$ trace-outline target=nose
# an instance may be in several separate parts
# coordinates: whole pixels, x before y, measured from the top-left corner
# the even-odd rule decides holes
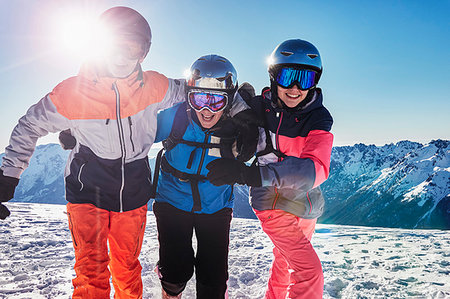
[[[292,92],[293,91],[297,93],[302,93],[303,91],[299,88],[297,84],[294,84],[289,90]]]

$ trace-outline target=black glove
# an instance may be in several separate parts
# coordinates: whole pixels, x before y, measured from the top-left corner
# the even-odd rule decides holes
[[[13,177],[5,176],[4,177],[3,172],[4,171],[0,170],[0,202],[6,202],[13,198],[14,196],[14,192],[17,185],[18,185],[19,179]]]
[[[254,88],[250,83],[246,82],[244,82],[238,87],[238,91],[239,95],[243,98],[246,103],[248,103],[256,96]]]
[[[209,171],[207,175],[207,178],[213,185],[218,186],[229,184],[230,185],[237,183],[240,184],[245,184],[249,186],[258,187],[262,186],[261,180],[261,176],[259,171],[259,167],[255,166],[246,166],[245,163],[237,160],[224,158],[220,158],[213,161],[209,163],[206,167]]]
[[[3,220],[7,218],[10,214],[10,212],[6,206],[0,203],[0,219]]]
[[[232,119],[234,125],[238,133],[237,140],[237,147],[238,153],[237,160],[245,162],[252,158],[255,154],[258,142],[259,135],[259,131],[258,126],[261,126],[261,124],[255,113],[251,109],[247,109],[236,114]]]
[[[5,176],[4,177],[3,172],[4,171],[0,170],[0,202],[6,202],[13,198],[14,196],[14,192],[17,185],[18,185],[19,179],[13,177]],[[0,203],[0,219],[3,220],[10,215],[10,213],[6,206]]]
[[[59,134],[59,140],[61,147],[65,150],[70,150],[74,148],[76,144],[77,141],[76,141],[75,137],[72,136],[70,129],[66,129],[68,130],[61,131]]]

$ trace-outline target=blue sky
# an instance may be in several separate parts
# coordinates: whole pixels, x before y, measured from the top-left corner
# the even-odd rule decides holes
[[[106,9],[116,5],[127,5],[139,11],[148,19],[153,32],[153,45],[142,68],[159,71],[169,77],[179,78],[195,59],[202,55],[214,53],[227,57],[236,67],[240,82],[248,81],[253,84],[258,92],[268,84],[266,59],[278,43],[291,38],[303,38],[315,44],[321,53],[324,70],[319,86],[324,89],[324,103],[333,115],[335,122],[332,130],[336,146],[360,143],[381,145],[406,139],[426,143],[433,139],[450,139],[450,22],[448,16],[450,1],[283,1],[283,5],[276,1],[147,0],[133,1],[0,0],[0,89],[2,93],[0,115],[2,122],[0,133],[0,153],[7,144],[10,133],[27,108],[40,99],[62,80],[77,73],[82,60],[72,52],[65,49],[55,35],[55,30],[63,25],[65,16],[81,11],[86,15],[96,16]],[[55,135],[42,139],[41,143],[55,142]]]

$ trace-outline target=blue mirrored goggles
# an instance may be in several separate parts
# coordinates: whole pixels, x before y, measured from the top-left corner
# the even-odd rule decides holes
[[[228,97],[227,93],[199,90],[191,90],[188,94],[188,102],[191,107],[196,110],[199,111],[206,109],[210,110],[213,114],[221,111],[227,106],[228,102]]]
[[[278,85],[284,88],[291,88],[296,85],[302,90],[306,90],[310,89],[316,85],[316,78],[317,74],[315,71],[303,69],[298,69],[290,67],[284,67],[279,69],[275,76],[275,80]]]

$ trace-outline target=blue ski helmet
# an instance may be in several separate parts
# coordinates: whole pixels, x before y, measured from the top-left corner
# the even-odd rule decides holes
[[[321,58],[319,51],[314,45],[307,41],[299,39],[291,39],[283,42],[276,47],[272,53],[270,59],[270,63],[268,69],[271,81],[273,81],[276,75],[276,71],[278,67],[287,66],[291,66],[304,68],[313,70],[317,72],[316,83],[317,85],[323,70]]]
[[[189,72],[189,77],[187,78],[188,84],[188,88],[196,88],[212,90],[231,91],[235,91],[238,85],[237,80],[237,73],[234,67],[228,59],[218,55],[210,54],[198,58],[192,65]]]
[[[212,54],[199,57],[191,66],[187,80],[187,89],[188,99],[190,99],[190,92],[196,90],[214,91],[226,93],[227,97],[226,104],[224,109],[230,109],[233,99],[238,86],[237,73],[231,62],[227,59],[221,56]]]

